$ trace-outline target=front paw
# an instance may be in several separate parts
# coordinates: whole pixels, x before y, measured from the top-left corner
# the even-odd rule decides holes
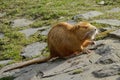
[[[92,51],[88,49],[85,49],[81,52],[84,54],[88,54],[92,52]]]

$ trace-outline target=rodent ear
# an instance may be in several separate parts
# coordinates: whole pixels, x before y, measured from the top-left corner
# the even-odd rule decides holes
[[[69,29],[72,31],[75,31],[79,29],[80,27],[80,25],[74,25],[73,28]]]
[[[79,25],[75,25],[75,29],[78,29],[82,26]]]

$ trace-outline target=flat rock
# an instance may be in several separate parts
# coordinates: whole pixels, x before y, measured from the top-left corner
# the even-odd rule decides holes
[[[44,76],[44,77],[47,76],[45,77],[55,75],[68,72],[70,71],[74,71],[73,70],[81,68],[83,70],[85,66],[89,65],[90,64],[89,59],[90,58],[87,59],[85,58],[89,56],[85,55],[80,55],[82,56],[77,56],[72,58],[68,58],[70,59],[63,61],[65,60],[55,61],[57,63],[52,63],[49,68],[47,68],[44,72],[43,70]],[[51,67],[55,66],[54,67],[54,68]],[[55,65],[52,65],[53,64]]]
[[[103,64],[110,64],[120,62],[120,53],[119,55],[120,49],[119,50],[120,45],[120,41],[117,39],[108,38],[108,39],[96,41],[96,45],[95,45],[92,47],[90,48],[96,49],[93,51],[96,51],[94,52],[98,54],[102,56],[101,57],[97,59],[96,63]]]
[[[118,7],[116,8],[114,8],[106,12],[120,12],[120,8]]]
[[[66,22],[72,25],[77,24],[75,23],[78,23],[73,20],[69,20]]]
[[[111,37],[115,37],[120,39],[120,29],[117,30],[110,33]]]
[[[113,26],[108,26],[110,27],[100,28],[99,29],[101,32],[113,30],[116,30],[117,28]]]
[[[69,80],[90,80],[88,79],[93,80],[99,80],[95,78],[92,76],[87,75],[89,74],[93,75],[90,73],[94,70],[101,68],[101,66],[100,65],[96,66],[94,65],[93,67],[92,64],[94,64],[89,61],[94,57],[93,56],[96,54],[92,53],[89,55],[82,55],[78,56],[65,60],[59,60],[59,59],[52,62],[38,64],[29,66],[21,69],[22,70],[14,75],[16,77],[15,80],[24,80],[22,79],[28,80],[32,80],[36,79],[41,80],[60,80],[60,79],[64,80],[68,79]],[[82,70],[81,71],[80,73],[70,74],[76,71],[78,70]],[[93,58],[95,59],[96,59],[98,58]],[[38,75],[39,73],[39,77]]]
[[[33,21],[27,19],[21,18],[23,19],[18,19],[11,21],[11,26],[14,27],[22,27],[27,26],[33,23]]]
[[[2,33],[0,33],[0,39],[4,37],[4,34]]]
[[[114,65],[116,64],[112,65],[111,65],[103,68],[99,70],[93,71],[94,76],[100,78],[111,76],[120,74],[120,65]]]
[[[43,49],[44,51],[45,47],[46,49],[47,43],[43,42],[42,43],[38,42],[34,42],[36,43],[33,43],[29,45],[28,45],[24,48],[22,53],[21,56],[26,57],[30,57],[28,58],[33,57],[40,55]]]
[[[57,76],[45,78],[46,79],[42,78],[41,80],[85,80],[83,79],[82,79],[81,75],[69,75],[66,73],[62,74],[59,74],[59,77],[57,74]]]
[[[39,78],[40,76],[42,80],[47,79],[55,80],[61,76],[61,79],[65,80],[68,79],[72,78],[72,75],[69,75],[69,73],[74,72],[72,71],[81,68],[79,69],[84,70],[84,67],[92,63],[89,62],[89,60],[88,55],[80,55],[82,56],[78,56],[71,58],[70,58],[66,60],[62,59],[58,59],[51,62],[42,63],[38,64],[31,65],[23,68],[20,70],[18,71],[20,72],[15,72],[13,71],[17,71],[15,70],[11,71],[11,72],[7,72],[0,75],[1,76],[10,74],[9,75],[11,75],[10,73],[12,72],[14,72],[13,77],[17,77],[13,80],[31,80],[38,77],[39,74]],[[75,78],[71,80],[80,80],[80,75],[79,77],[77,76],[75,77],[73,77]],[[5,69],[8,67],[3,68]],[[62,75],[67,75],[65,76],[67,77],[64,76]],[[71,77],[68,77],[66,76],[70,76]],[[20,63],[16,64],[17,65]],[[10,66],[9,64],[9,66],[8,69]],[[43,77],[45,78],[42,78]]]
[[[0,61],[0,65],[5,65],[12,61],[13,60],[2,60],[4,61]]]
[[[103,56],[112,54],[116,54],[120,52],[120,48],[119,50],[120,46],[120,40],[112,38],[107,38],[107,39],[96,41],[96,45],[92,46],[91,49],[93,48],[94,49],[95,47],[95,53],[96,53]]]
[[[84,14],[80,14],[73,17],[73,20],[84,19],[88,19],[104,14],[101,12],[95,11],[91,11],[89,12],[88,12]]]
[[[41,77],[41,80],[42,80],[46,79],[45,80],[49,79],[54,80],[60,80],[60,79],[64,80],[69,79],[76,80],[80,80],[80,76],[74,77],[74,79],[71,78],[73,77],[66,72],[71,72],[76,69],[81,68],[81,69],[85,68],[81,66],[85,66],[89,64],[90,64],[89,59],[85,60],[82,60],[87,58],[84,58],[88,56],[84,55],[82,56],[78,56],[73,58],[67,59],[69,60],[58,59],[52,62],[44,63],[33,65],[30,66],[22,69],[21,70],[20,72],[15,74],[14,76],[16,77],[15,80],[24,80],[22,79],[26,80],[30,80],[36,78],[34,77],[38,78],[38,75],[38,74],[40,75],[39,76],[40,77]],[[41,73],[43,74],[42,77],[39,73]],[[45,78],[42,78],[43,76]]]
[[[26,73],[21,74],[21,77],[18,77],[13,80],[35,80],[34,76],[35,77],[36,77],[38,73],[36,72],[38,71],[33,70],[35,71],[32,70],[28,71],[24,72]],[[37,78],[36,80],[38,80]],[[31,76],[28,76],[29,75]]]
[[[20,32],[25,34],[27,38],[34,34],[35,33],[39,30],[44,30],[48,28],[46,27],[42,27],[38,28],[31,28],[20,31]]]
[[[116,80],[120,80],[120,77],[116,79]]]
[[[109,45],[104,45],[97,47],[97,48],[95,52],[100,55],[104,55],[102,56],[106,55],[109,55],[113,53],[113,48]]]
[[[89,49],[92,49],[92,52],[89,54],[85,54],[79,55],[72,57],[70,57],[66,59],[57,59],[52,61],[48,61],[44,63],[29,65],[31,66],[23,67],[23,68],[10,71],[9,72],[0,73],[0,77],[7,76],[5,75],[10,75],[12,74],[15,78],[14,80],[49,80],[84,80],[117,80],[118,77],[119,79],[120,66],[120,53],[119,55],[120,49],[120,41],[119,39],[111,38],[107,38],[103,40],[96,41],[96,45],[90,47]],[[5,66],[2,70],[3,72],[6,68]],[[39,57],[42,58],[42,56]],[[15,66],[19,64],[14,65]],[[10,67],[11,66],[7,67],[10,68]],[[0,71],[1,72],[1,69]]]
[[[107,55],[103,56],[96,61],[97,64],[110,64],[115,63],[120,61],[120,60],[118,56],[115,55],[117,54],[110,54],[112,55]]]
[[[48,28],[48,29],[41,31],[40,30],[40,35],[47,36],[51,28]]]
[[[104,24],[107,24],[113,26],[120,26],[120,20],[110,19],[104,19],[102,20],[94,20],[93,22]]]

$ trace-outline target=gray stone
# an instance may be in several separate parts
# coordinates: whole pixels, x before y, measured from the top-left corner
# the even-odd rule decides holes
[[[120,77],[116,79],[116,80],[120,80]]]
[[[89,63],[89,60],[79,60],[79,58],[84,58],[87,56],[83,55],[82,57],[78,56],[75,58],[71,58],[67,60],[58,59],[52,62],[38,64],[29,66],[25,68],[21,69],[22,70],[18,73],[14,74],[14,77],[17,77],[13,80],[24,80],[22,79],[27,80],[32,80],[36,79],[40,80],[38,79],[42,80],[47,79],[55,80],[60,78],[60,76],[62,80],[71,79],[72,77],[72,75],[70,75],[66,72],[73,72],[73,70],[77,69],[81,67],[83,67],[81,66],[87,62]],[[80,80],[80,76],[79,75],[79,79],[77,75],[76,77],[73,77],[75,78],[71,80]]]
[[[119,46],[120,48],[120,40],[112,38],[107,38],[107,39],[96,41],[96,45],[90,47],[90,49],[96,51],[94,52],[102,56],[113,54],[118,54],[120,51]]]
[[[48,29],[47,29],[43,31],[40,32],[40,35],[47,36],[51,28],[50,28]]]
[[[4,61],[0,61],[0,65],[5,65],[11,62],[13,60],[2,60]]]
[[[17,69],[13,71],[5,72],[4,72],[7,68],[8,70],[10,66],[11,68],[11,65],[7,65],[9,66],[6,66],[1,69],[0,70],[0,78],[7,77],[8,76],[12,76],[16,74],[16,73],[20,71],[20,70]],[[16,66],[17,65],[13,65],[12,63],[12,67]]]
[[[106,12],[120,12],[120,8],[118,7],[116,8],[114,8]]]
[[[116,64],[112,65],[111,65],[103,68],[99,70],[93,71],[94,76],[100,78],[111,76],[120,74],[120,65],[114,65]]]
[[[43,51],[46,47],[48,45],[44,42],[40,43],[41,42],[34,42],[36,43],[31,43],[33,44],[28,45],[23,49],[23,53],[20,55],[24,57],[30,57],[28,58],[33,57],[40,55],[42,53],[42,49]]]
[[[24,68],[14,70],[7,72],[2,73],[1,74],[1,70],[3,71],[8,67],[9,70],[10,66],[5,67],[2,69],[0,70],[0,77],[11,75],[15,77],[15,79],[13,80],[68,80],[66,79],[71,80],[115,80],[120,76],[117,74],[120,74],[120,53],[119,55],[120,49],[120,41],[119,39],[111,38],[107,38],[103,40],[96,41],[96,45],[93,45],[88,48],[94,50],[89,54],[85,54],[79,55],[72,57],[70,57],[66,59],[58,59],[51,61],[51,60],[44,63],[29,65],[31,66],[22,67]],[[101,51],[98,55],[97,51],[98,52]],[[18,64],[17,64],[13,66],[20,65]],[[42,56],[39,57],[42,58]],[[99,64],[96,64],[97,63]]]
[[[88,12],[84,14],[80,14],[73,17],[74,20],[81,19],[89,19],[103,14],[103,13],[96,11],[91,11],[89,12]]]
[[[34,34],[35,33],[39,30],[43,30],[48,28],[46,27],[42,27],[38,28],[31,28],[20,31],[20,32],[25,34],[27,38]]]
[[[6,15],[5,11],[4,13],[0,13],[0,18]]]
[[[4,34],[2,33],[0,33],[0,39],[4,37]]]
[[[12,28],[13,27],[22,27],[27,26],[33,23],[33,21],[29,20],[22,18],[24,19],[17,19],[13,21],[11,21]]]
[[[81,77],[81,75],[69,75],[66,73],[62,74],[60,74],[56,76],[53,77],[43,78],[40,80],[83,80]]]
[[[16,76],[15,80],[24,80],[22,79],[27,80],[31,80],[38,77],[37,75],[39,75],[39,77],[43,77],[42,76],[45,78],[42,78],[43,80],[47,78],[52,78],[50,79],[55,80],[56,80],[58,76],[59,78],[62,74],[66,75],[66,78],[63,76],[60,78],[66,79],[67,77],[68,76],[73,76],[65,73],[72,72],[74,71],[72,70],[75,70],[79,68],[84,70],[84,67],[88,65],[89,63],[90,65],[89,59],[85,58],[87,57],[87,55],[83,55],[81,56],[77,56],[73,58],[69,58],[68,60],[60,59],[54,60],[53,62],[49,62],[38,64],[31,65],[27,67],[25,67],[20,70],[18,71],[20,72],[13,72],[16,70],[10,71],[15,73],[16,74],[12,74],[15,78]],[[76,78],[78,77],[74,77],[74,79],[72,80],[80,80]],[[10,73],[10,72],[6,72],[6,74],[11,74]],[[10,67],[9,65],[8,69]],[[6,66],[5,70],[7,68]],[[16,64],[17,65],[20,63]],[[3,73],[4,74],[5,76],[5,73]]]
[[[96,61],[97,64],[100,64],[98,63],[103,64],[110,64],[115,63],[120,61],[120,59],[114,54],[110,54],[112,55],[107,55],[103,56]]]
[[[110,47],[112,46],[106,45],[101,45],[103,46],[97,47],[97,50],[95,52],[100,55],[104,55],[103,56],[105,55],[112,54],[112,50],[114,50]]]
[[[120,29],[117,30],[110,33],[111,37],[115,37],[120,39]]]
[[[20,76],[14,79],[15,80],[40,80],[40,78],[36,76],[38,75],[37,71],[33,70],[30,70],[26,72],[21,74]]]
[[[120,26],[120,20],[112,19],[104,19],[102,20],[94,20],[93,22],[104,24],[107,24],[113,26]]]
[[[77,24],[75,23],[78,23],[73,20],[69,20],[66,22],[72,25]]]
[[[89,61],[92,65],[93,64],[97,62],[100,57],[101,59],[101,55],[97,54],[93,51],[92,51],[89,56]]]
[[[115,30],[117,28],[113,26],[108,26],[110,27],[100,28],[98,29],[102,32],[106,31]]]
[[[57,62],[59,61],[55,61],[55,62],[51,64],[51,66],[49,64],[49,67],[46,71],[43,71],[44,75],[45,76],[49,76],[56,75],[68,72],[70,72],[79,68],[81,68],[81,70],[84,70],[84,67],[90,64],[89,59],[90,58],[86,59],[87,56],[85,55],[81,55],[83,56],[77,56],[69,59],[65,61],[62,61],[64,60]],[[57,66],[53,68],[52,67],[56,65]],[[53,69],[50,69],[50,66],[51,68]],[[59,63],[59,67],[58,65]],[[55,65],[52,65],[53,64]]]
[[[96,54],[98,54],[102,56],[99,58],[98,59],[95,63],[104,64],[110,64],[120,62],[120,53],[119,55],[120,49],[119,50],[120,45],[120,41],[115,39],[110,38],[110,40],[108,37],[108,39],[96,41],[96,45],[90,48],[93,48]]]
[[[101,64],[110,64],[120,62],[120,53],[119,55],[120,49],[119,50],[120,45],[120,41],[115,39],[109,38],[111,39],[107,38],[109,39],[96,41],[96,45],[92,46],[91,49],[93,49],[97,55],[98,54],[102,56],[100,57],[98,57],[98,60],[94,63]]]

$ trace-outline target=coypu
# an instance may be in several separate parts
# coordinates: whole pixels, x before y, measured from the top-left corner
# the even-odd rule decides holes
[[[23,62],[19,65],[19,63],[17,66],[10,68],[4,71],[9,71],[15,69],[23,67],[31,64],[43,62],[47,61],[52,58],[56,57],[65,58],[74,54],[77,54],[81,52],[85,52],[84,51],[88,53],[89,51],[85,48],[89,45],[93,43],[94,43],[93,40],[94,39],[96,34],[97,34],[97,28],[89,23],[87,22],[80,22],[74,25],[68,24],[70,23],[63,22],[59,23],[52,27],[53,28],[49,31],[48,36],[48,47],[50,51],[50,56],[46,58],[47,57],[37,58]]]

